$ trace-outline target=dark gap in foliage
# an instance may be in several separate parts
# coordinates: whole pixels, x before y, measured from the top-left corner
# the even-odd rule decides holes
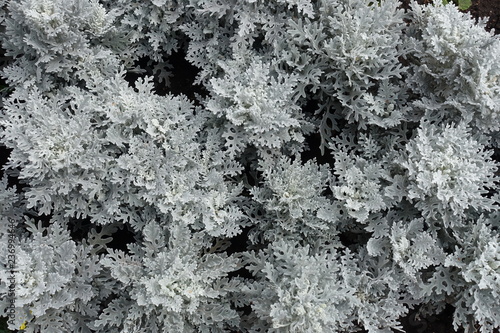
[[[500,163],[500,147],[494,147],[493,149],[492,160],[493,160]],[[496,173],[499,177],[500,175],[500,168],[499,168]]]
[[[257,51],[258,52],[262,50],[264,45],[265,39],[265,35],[262,33],[260,33],[255,37],[252,39],[254,40],[252,46],[253,50]]]
[[[135,87],[135,82],[139,79],[147,77],[152,77],[156,95],[164,96],[168,94],[178,95],[182,94],[187,96],[193,102],[197,101],[197,95],[204,96],[209,95],[202,85],[195,85],[194,82],[199,71],[198,69],[186,60],[186,55],[185,51],[180,50],[172,53],[167,59],[168,62],[162,63],[156,62],[149,58],[145,57],[141,58],[134,63],[136,70],[126,72],[125,78],[131,87]]]
[[[447,304],[444,310],[438,314],[433,314],[426,317],[418,316],[418,309],[411,310],[408,315],[400,319],[401,325],[406,333],[425,333],[429,332],[436,333],[449,333],[453,332],[460,333],[464,333],[464,331],[461,327],[458,331],[451,330],[453,319],[453,315],[455,308],[449,304]]]
[[[125,75],[125,79],[129,84],[131,87],[135,87],[135,82],[140,78],[144,78],[145,76],[152,75],[152,73],[148,74],[146,70],[143,68],[148,68],[148,62],[151,61],[147,58],[145,57],[138,59],[134,64],[136,69],[132,71],[128,71]]]
[[[130,243],[136,243],[136,236],[132,229],[127,225],[129,224],[124,224],[124,227],[118,230],[111,235],[112,241],[107,244],[107,248],[124,251],[125,253],[129,253],[127,245]]]
[[[305,136],[305,141],[307,145],[307,149],[301,153],[301,158],[304,163],[310,160],[315,158],[318,165],[327,164],[332,169],[334,165],[334,160],[331,154],[326,149],[324,154],[321,154],[320,146],[321,142],[321,135],[318,133],[313,133]]]
[[[251,229],[252,228],[248,227],[243,229],[241,233],[234,237],[230,239],[231,245],[228,247],[227,252],[229,254],[241,253],[247,250],[248,238],[248,234]],[[252,279],[252,275],[250,271],[245,267],[239,269],[228,273],[228,278],[239,278]]]
[[[170,86],[168,88],[169,92],[175,95],[184,94],[192,101],[197,101],[196,95],[206,96],[209,94],[202,85],[195,85],[194,82],[199,72],[199,69],[193,65],[187,60],[185,51],[180,50],[175,52],[170,56],[169,61],[172,69],[171,70]]]
[[[7,163],[9,159],[9,157],[12,151],[13,150],[4,146],[0,146],[0,166],[1,164],[0,173],[0,179],[4,179],[3,178],[6,174],[8,178],[8,183],[9,187],[15,185],[17,185],[17,180],[16,180],[9,176],[5,169]]]
[[[244,168],[243,177],[251,187],[259,185],[259,182],[262,178],[262,172],[258,170],[258,160],[256,148],[252,146],[248,146],[243,153],[239,161]]]
[[[93,225],[90,218],[69,218],[68,221],[68,226],[72,240],[73,240],[80,243],[86,238]]]
[[[230,245],[227,249],[226,252],[229,254],[239,253],[245,251],[246,251],[248,243],[248,234],[251,228],[247,227],[242,229],[242,232],[235,236],[230,239]]]
[[[366,244],[371,237],[371,233],[369,233],[363,230],[349,230],[343,232],[339,234],[339,238],[343,246],[347,248],[361,244]]]
[[[301,161],[306,162],[316,157],[316,161],[318,165],[327,164],[331,168],[333,167],[334,163],[333,157],[332,157],[327,148],[323,155],[320,148],[321,144],[321,135],[318,130],[314,132],[305,136],[305,142],[306,146],[304,151],[301,154]],[[318,101],[310,99],[302,107],[302,111],[304,114],[306,119],[315,119],[315,114],[319,108]],[[326,120],[326,125],[332,129],[334,125],[331,121],[332,120],[328,118]]]
[[[229,255],[239,253],[245,252],[247,249],[248,239],[248,235],[251,228],[246,226],[241,233],[235,236],[230,239],[230,246],[225,250]],[[228,278],[233,278],[238,277],[251,279],[252,275],[250,271],[249,272],[245,266],[239,269],[228,273]]]
[[[161,96],[165,96],[169,91],[170,79],[172,75],[172,65],[169,63],[158,63],[147,57],[142,57],[134,63],[135,68],[127,72],[124,79],[128,82],[130,86],[135,88],[135,84],[137,80],[146,78],[147,77],[153,79],[154,93]]]

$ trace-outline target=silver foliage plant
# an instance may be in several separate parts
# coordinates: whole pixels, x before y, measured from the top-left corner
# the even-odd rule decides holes
[[[15,319],[9,321],[9,328],[31,332],[131,333],[136,332],[354,332],[387,333],[402,329],[401,319],[413,310],[422,318],[453,307],[453,328],[486,333],[500,327],[500,178],[498,156],[500,149],[500,40],[484,30],[484,21],[476,22],[451,4],[412,5],[404,11],[397,0],[2,0],[1,5],[1,41],[7,59],[0,73],[9,87],[3,90],[0,141],[11,151],[0,186],[0,295],[9,293],[8,239],[15,239]],[[197,69],[192,83],[180,94],[173,89],[187,71],[177,66]],[[10,305],[9,297],[0,300],[0,316]],[[121,239],[127,229],[131,239]],[[15,177],[18,186],[8,186]]]

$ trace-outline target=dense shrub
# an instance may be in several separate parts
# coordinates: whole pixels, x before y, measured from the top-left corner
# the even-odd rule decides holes
[[[0,188],[0,294],[0,312],[5,311],[10,329],[55,333],[78,332],[353,332],[388,333],[401,328],[400,319],[412,311],[423,317],[453,306],[453,328],[486,333],[500,327],[499,163],[500,137],[500,41],[452,4],[413,5],[404,11],[397,0],[2,0],[1,39],[7,61],[1,72],[8,87],[3,90],[0,141],[10,152]]]

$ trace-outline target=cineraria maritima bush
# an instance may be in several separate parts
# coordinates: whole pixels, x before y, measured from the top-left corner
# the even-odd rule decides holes
[[[499,161],[492,156],[500,150],[500,40],[484,30],[484,23],[458,11],[454,5],[413,5],[405,11],[396,0],[1,0],[1,38],[6,60],[1,73],[7,85],[2,99],[0,141],[10,152],[0,190],[1,284],[0,314],[14,303],[15,317],[9,317],[9,328],[32,333],[233,332],[390,332],[401,327],[400,318],[415,310],[421,317],[454,307],[453,327],[486,333],[500,327],[500,222]],[[8,268],[8,239],[15,238],[15,271]],[[189,74],[186,68],[196,69],[192,82],[182,86]],[[15,276],[15,296],[9,290],[9,275]],[[8,184],[15,177],[18,187]]]

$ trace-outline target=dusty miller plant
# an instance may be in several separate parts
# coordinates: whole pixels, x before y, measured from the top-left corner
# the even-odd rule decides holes
[[[485,333],[500,328],[500,207],[498,154],[500,150],[500,40],[484,30],[485,24],[439,1],[426,6],[414,3],[404,11],[397,0],[144,0],[3,0],[0,18],[2,46],[7,60],[0,73],[8,86],[3,92],[0,120],[0,141],[10,152],[0,185],[0,292],[0,315],[14,302],[15,318],[8,318],[9,328],[32,332],[123,332],[352,332],[389,333],[402,328],[401,319],[412,310],[422,317],[453,307],[453,328]],[[9,239],[15,239],[15,273],[7,269]],[[10,273],[15,277],[15,296],[8,298]],[[196,72],[187,86],[178,85],[189,75],[188,67]]]

